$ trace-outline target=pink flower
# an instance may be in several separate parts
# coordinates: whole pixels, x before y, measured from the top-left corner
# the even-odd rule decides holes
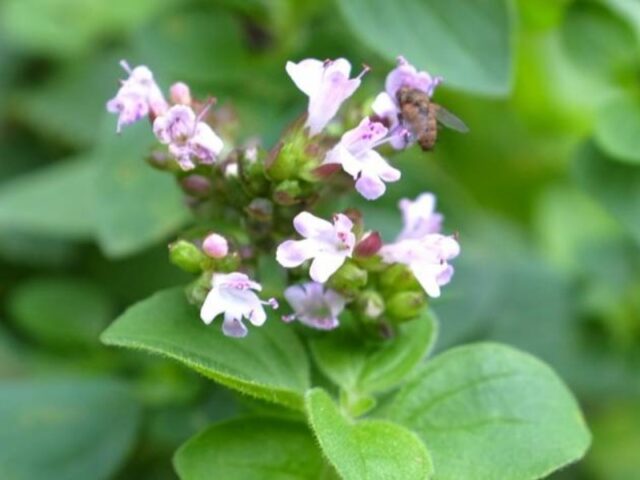
[[[387,136],[388,130],[382,123],[372,121],[367,117],[355,128],[345,133],[337,145],[330,150],[325,157],[324,164],[340,164],[344,170],[354,178],[356,190],[364,197],[371,201],[383,195],[386,189],[385,182],[394,182],[399,180],[401,175],[400,171],[390,166],[387,162],[374,148],[388,140]]]
[[[147,116],[151,113],[154,116],[160,115],[165,112],[168,107],[167,103],[160,89],[154,80],[152,72],[145,66],[138,66],[133,69],[130,68],[126,61],[122,60],[120,63],[123,68],[129,75],[127,79],[123,81],[115,97],[108,101],[106,107],[109,112],[118,114],[117,132],[120,133],[122,126],[131,124]]]
[[[294,314],[284,318],[288,321],[296,319],[302,323],[310,327],[322,330],[328,330],[336,328],[339,324],[338,317],[344,308],[346,301],[343,297],[336,292],[330,289],[326,289],[321,283],[313,282],[309,282],[304,284],[291,286],[286,289],[284,293],[284,297],[294,310]]]
[[[418,239],[423,237],[428,234],[439,233],[441,230],[443,219],[443,215],[435,211],[436,201],[436,197],[431,193],[423,193],[417,197],[415,201],[407,199],[402,199],[399,203],[399,207],[402,213],[404,227],[396,240],[411,239]]]
[[[400,123],[400,108],[397,98],[397,93],[400,88],[405,87],[422,91],[431,97],[435,89],[442,81],[442,77],[432,77],[427,71],[419,71],[403,57],[399,55],[397,67],[388,74],[385,84],[385,91],[380,93],[373,102],[372,107],[377,116],[385,120],[389,127],[392,133],[390,142],[393,147],[397,149],[404,149],[410,144],[412,140]]]
[[[163,115],[156,118],[153,125],[154,133],[160,142],[168,145],[170,154],[176,159],[183,170],[192,170],[195,166],[194,158],[205,164],[213,163],[222,150],[224,145],[222,141],[209,126],[201,120],[206,113],[206,107],[197,117],[190,106],[180,105],[174,105]]]
[[[229,246],[227,241],[224,237],[220,235],[215,233],[210,233],[203,241],[202,247],[204,252],[210,257],[215,258],[222,258],[227,255],[229,250]]]
[[[321,61],[316,59],[305,59],[298,63],[287,62],[286,71],[299,89],[309,97],[308,116],[305,126],[309,128],[309,135],[313,136],[321,132],[336,114],[344,101],[351,96],[360,85],[362,75],[367,71],[366,67],[356,78],[350,79],[351,65],[345,58],[334,60]]]
[[[304,240],[288,240],[279,245],[276,254],[277,261],[285,268],[295,268],[307,260],[313,259],[310,270],[310,276],[314,281],[323,283],[342,266],[346,259],[352,255],[355,243],[355,236],[352,232],[353,224],[349,218],[341,213],[333,216],[333,224],[317,217],[307,212],[302,212],[294,218],[293,224],[297,232],[304,237]]]
[[[460,254],[460,247],[456,239],[452,236],[446,236],[439,234],[428,234],[419,239],[405,239],[383,247],[380,251],[384,263],[401,263],[408,266],[420,284],[428,295],[435,298],[440,296],[440,287],[446,285],[451,279],[455,269],[447,262]]]
[[[262,287],[259,283],[251,280],[247,275],[237,272],[226,274],[214,274],[212,278],[212,288],[209,292],[201,308],[200,317],[208,325],[220,314],[225,314],[222,328],[225,335],[233,337],[243,337],[247,335],[247,329],[242,321],[244,317],[256,326],[263,325],[267,317],[263,305],[267,304],[277,309],[277,303],[273,298],[267,302],[262,302],[254,291],[261,291]]]

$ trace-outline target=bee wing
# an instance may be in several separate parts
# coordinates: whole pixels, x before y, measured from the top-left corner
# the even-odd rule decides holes
[[[436,112],[436,117],[439,122],[446,127],[457,131],[463,133],[468,133],[469,129],[465,123],[459,118],[455,115],[441,106],[437,106],[439,107]]]

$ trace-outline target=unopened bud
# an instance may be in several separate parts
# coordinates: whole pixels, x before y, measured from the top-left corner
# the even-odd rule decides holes
[[[421,291],[405,291],[394,295],[386,302],[386,314],[392,319],[398,321],[405,321],[410,320],[420,315],[421,312],[426,304],[426,295]]]
[[[194,244],[186,240],[179,240],[169,245],[169,256],[172,263],[184,270],[191,273],[198,273],[202,270],[202,266],[206,259],[206,258],[202,251]]]
[[[227,240],[222,236],[215,233],[210,233],[204,240],[202,246],[204,251],[209,257],[216,258],[222,258],[226,256],[229,252],[229,248]]]
[[[276,187],[273,194],[273,200],[280,205],[289,206],[298,203],[301,192],[300,182],[294,180],[286,180],[279,183]]]
[[[361,293],[356,300],[356,305],[360,314],[367,319],[375,320],[381,316],[385,309],[385,304],[381,295],[377,292],[373,290],[368,290]]]
[[[370,257],[378,253],[382,246],[382,240],[378,232],[372,231],[365,234],[358,244],[356,245],[354,250],[354,254],[359,257]]]
[[[171,163],[172,159],[170,155],[166,152],[157,150],[151,153],[147,158],[147,163],[154,168],[161,170],[166,170]]]
[[[390,293],[409,290],[418,290],[421,288],[415,277],[409,268],[409,267],[403,264],[394,264],[381,273],[380,280],[380,284],[383,290]]]
[[[257,220],[262,222],[266,222],[270,221],[273,215],[273,204],[270,200],[263,198],[257,198],[251,201],[251,202],[246,208],[247,213],[253,218]]]
[[[172,102],[176,104],[187,105],[191,105],[192,99],[190,89],[185,83],[181,82],[175,82],[170,88],[170,98]]]
[[[195,197],[202,198],[208,196],[211,192],[211,182],[208,178],[201,175],[196,174],[192,174],[184,177],[180,180],[180,185],[184,192]]]
[[[367,271],[360,268],[352,263],[346,263],[332,275],[329,281],[329,286],[335,290],[348,296],[355,296],[359,290],[367,284],[368,276]]]

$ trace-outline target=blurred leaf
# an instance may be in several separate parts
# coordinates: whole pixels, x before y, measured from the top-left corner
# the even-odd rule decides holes
[[[634,237],[636,242],[640,243],[640,187],[640,170],[637,166],[625,165],[615,162],[611,162],[607,156],[591,143],[587,143],[579,149],[574,160],[574,175],[579,185],[589,194],[602,204]]]
[[[579,408],[571,394],[549,367],[529,355],[498,344],[478,344],[453,349],[435,358],[425,365],[412,381],[403,387],[385,412],[390,418],[416,431],[425,443],[432,455],[438,478],[444,480],[457,480],[463,478],[499,478],[503,480],[532,480],[544,477],[553,471],[582,457],[590,443],[590,437]]]
[[[598,110],[598,115],[596,123],[595,140],[603,151],[609,154],[611,158],[625,163],[640,164],[640,139],[638,135],[640,128],[640,99],[626,95],[609,98]]]
[[[340,0],[338,5],[354,32],[370,47],[391,61],[401,54],[420,68],[427,68],[432,74],[444,76],[446,85],[474,93],[500,95],[508,93],[511,85],[512,53],[512,2],[508,0],[477,0],[473,2],[462,0],[403,0],[392,2],[381,0]]]
[[[20,284],[10,295],[7,306],[10,315],[17,326],[26,334],[44,345],[76,347],[98,344],[98,338],[114,311],[114,306],[104,291],[86,279],[57,277],[45,277],[31,279]]]
[[[283,324],[276,315],[271,315],[264,327],[252,328],[247,337],[240,339],[223,336],[219,320],[210,326],[203,324],[199,317],[197,309],[187,303],[186,296],[181,287],[162,291],[130,308],[103,333],[102,339],[105,344],[140,349],[170,357],[226,386],[254,396],[296,408],[301,408],[303,392],[309,387],[309,366],[303,347],[290,328]]]
[[[109,117],[103,125],[102,134],[102,141],[93,155],[98,166],[96,190],[97,200],[96,214],[98,227],[98,242],[105,254],[111,257],[124,257],[165,239],[172,234],[189,219],[190,215],[183,202],[183,196],[173,178],[168,174],[154,170],[144,161],[156,141],[148,124],[142,121],[125,129],[121,135],[115,134],[115,118]]]
[[[362,393],[372,393],[387,390],[400,384],[403,380],[426,355],[435,341],[437,328],[436,320],[432,313],[426,311],[420,318],[400,325],[395,337],[379,343],[366,344],[362,336],[341,328],[311,341],[311,350],[320,370],[329,378],[346,391]]]
[[[366,420],[350,424],[342,415],[325,390],[315,388],[306,395],[306,405],[310,423],[324,453],[343,479],[348,480],[366,479],[371,480],[404,480],[408,479],[425,480],[432,477],[433,468],[430,456],[422,442],[411,431],[391,422],[380,420]]]
[[[82,147],[92,145],[98,138],[107,100],[114,96],[119,86],[118,79],[125,78],[125,74],[118,64],[119,58],[112,55],[98,57],[89,61],[76,62],[60,70],[44,82],[16,92],[13,99],[13,114],[36,129],[45,134],[54,141]]]
[[[77,259],[78,250],[78,246],[70,241],[58,238],[53,238],[48,236],[30,234],[13,231],[0,232],[0,258],[12,264],[20,264],[35,267],[59,267],[68,264]]]
[[[107,479],[116,471],[132,447],[140,418],[140,412],[137,404],[123,385],[110,380],[52,380],[39,380],[0,382],[0,445],[0,471],[5,479],[42,480],[66,480]]]
[[[90,52],[100,40],[110,35],[117,36],[138,25],[168,4],[171,0],[139,0],[132,2],[124,0],[5,0],[0,11],[1,27],[8,41],[18,46],[43,54],[70,58]]]
[[[609,80],[633,80],[636,65],[640,59],[640,50],[633,31],[623,18],[616,15],[603,6],[588,2],[574,2],[566,13],[565,20],[561,31],[563,40],[569,59],[575,63],[586,75],[599,75]]]
[[[209,480],[214,478],[253,480],[315,480],[322,477],[321,472],[326,468],[318,447],[304,424],[281,419],[252,417],[215,424],[188,441],[175,454],[174,463],[181,480]]]
[[[61,162],[21,176],[0,186],[0,228],[6,231],[14,230],[21,233],[28,233],[74,239],[88,239],[93,237],[95,228],[94,195],[95,172],[94,163],[83,158]]]
[[[606,406],[606,410],[595,415],[591,423],[596,440],[592,450],[586,459],[586,468],[599,478],[609,480],[634,480],[640,470],[640,459],[637,454],[640,449],[640,411],[636,402],[629,404],[612,403]]]

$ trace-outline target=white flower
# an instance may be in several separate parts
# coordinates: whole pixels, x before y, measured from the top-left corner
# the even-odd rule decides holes
[[[352,232],[353,224],[349,218],[342,214],[336,214],[333,218],[333,224],[317,217],[307,212],[302,212],[294,218],[293,225],[297,232],[305,238],[304,240],[288,240],[279,245],[276,254],[277,261],[285,268],[293,268],[299,266],[306,260],[313,259],[309,274],[314,281],[322,283],[326,282],[331,275],[340,268],[347,258],[351,256],[355,245],[355,236]]]
[[[351,96],[360,85],[362,75],[367,71],[366,67],[356,78],[350,79],[351,65],[346,59],[340,58],[335,60],[322,61],[315,59],[305,59],[298,63],[287,62],[286,71],[299,89],[309,97],[308,114],[306,125],[309,129],[310,136],[320,133],[336,114],[344,101]]]
[[[259,283],[251,280],[247,275],[237,272],[227,274],[214,274],[212,278],[212,288],[209,292],[201,308],[200,314],[201,318],[206,324],[210,324],[218,315],[224,314],[223,333],[228,336],[237,337],[243,337],[247,335],[247,329],[242,321],[244,317],[256,326],[262,326],[267,318],[263,305],[268,304],[277,309],[277,304],[273,298],[267,302],[262,302],[254,291],[261,291],[262,287]]]
[[[117,131],[119,133],[124,125],[133,123],[145,117],[151,113],[155,116],[160,115],[166,111],[168,105],[160,89],[154,80],[152,72],[145,66],[138,66],[133,69],[130,68],[126,61],[122,60],[120,63],[123,68],[129,75],[127,79],[123,81],[115,97],[108,101],[106,107],[109,112],[118,114]]]
[[[340,295],[336,292],[330,289],[326,289],[321,283],[313,282],[309,282],[304,284],[291,286],[286,289],[284,293],[284,297],[294,310],[294,315],[286,317],[287,322],[296,319],[302,323],[313,328],[324,330],[336,328],[339,324],[338,316],[344,309],[346,302],[345,298]]]
[[[388,129],[382,123],[371,121],[368,117],[363,119],[357,127],[345,133],[338,144],[329,151],[325,157],[324,164],[341,164],[342,168],[356,180],[355,186],[357,191],[364,197],[371,201],[383,195],[386,189],[385,182],[394,182],[399,180],[401,175],[400,171],[390,166],[387,162],[374,148],[387,140]]]
[[[195,159],[204,164],[212,164],[225,146],[209,125],[200,120],[206,112],[206,107],[197,117],[191,107],[183,105],[174,105],[163,115],[156,118],[153,125],[153,131],[160,142],[168,145],[170,154],[176,159],[183,170],[190,170],[196,167]]]
[[[435,211],[436,201],[436,197],[431,193],[423,193],[417,197],[414,201],[407,199],[400,200],[399,207],[402,213],[404,226],[396,240],[411,239],[418,239],[424,237],[426,234],[439,233],[442,227],[443,215]]]

